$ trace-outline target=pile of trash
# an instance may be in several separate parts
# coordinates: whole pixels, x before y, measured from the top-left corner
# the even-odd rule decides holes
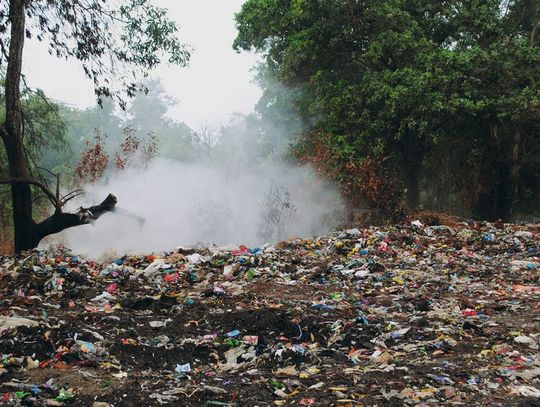
[[[294,239],[258,248],[238,247],[180,248],[175,251],[144,256],[126,256],[104,264],[75,256],[62,246],[15,257],[0,257],[0,404],[38,406],[78,405],[99,407],[125,405],[236,406],[331,406],[540,405],[540,282],[539,225],[460,223],[430,226],[415,222],[381,228],[351,229],[312,239]]]

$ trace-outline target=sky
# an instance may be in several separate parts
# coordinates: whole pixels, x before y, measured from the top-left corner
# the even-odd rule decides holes
[[[151,75],[161,79],[167,92],[178,101],[178,105],[172,107],[169,113],[172,118],[184,122],[195,129],[205,125],[216,127],[227,122],[233,113],[251,113],[262,92],[253,82],[254,73],[253,68],[260,59],[257,55],[243,52],[239,54],[232,49],[232,44],[236,34],[234,15],[246,0],[154,0],[154,3],[169,10],[169,16],[178,23],[180,29],[179,36],[182,41],[189,44],[193,49],[189,67],[185,68],[161,66]],[[24,63],[23,69],[30,86],[43,89],[49,97],[73,106],[84,108],[96,104],[91,82],[85,78],[81,67],[75,62],[68,62],[50,56],[44,46],[36,41],[28,41],[25,48]]]

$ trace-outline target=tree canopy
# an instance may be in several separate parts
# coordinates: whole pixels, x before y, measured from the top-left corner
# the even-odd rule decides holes
[[[80,62],[86,76],[93,82],[96,95],[101,99],[105,97],[114,97],[124,106],[126,101],[122,96],[134,97],[141,84],[140,78],[147,76],[149,72],[163,62],[184,66],[189,59],[190,49],[177,38],[178,29],[177,24],[167,17],[167,10],[155,6],[146,0],[130,0],[117,2],[102,0],[79,0],[67,1],[59,0],[51,1],[45,0],[23,1],[4,1],[0,7],[0,47],[3,65],[14,57],[9,52],[9,45],[12,41],[11,22],[17,8],[22,6],[25,15],[24,36],[28,39],[37,39],[47,46],[50,54],[63,59],[74,59]]]
[[[323,147],[339,176],[349,182],[359,174],[353,170],[346,176],[347,169],[357,169],[366,158],[373,157],[403,182],[410,206],[416,208],[422,202],[446,209],[453,204],[467,207],[479,216],[509,218],[518,206],[526,203],[525,191],[539,190],[540,184],[530,185],[531,174],[537,180],[538,139],[540,96],[538,85],[540,78],[540,42],[536,33],[540,19],[540,4],[535,0],[515,1],[478,0],[467,2],[454,0],[438,2],[423,0],[358,1],[248,0],[236,17],[239,32],[233,46],[238,50],[255,50],[265,54],[264,74],[290,90],[289,96],[294,98],[295,111],[304,125],[304,139],[308,145],[303,154],[314,154],[313,147]],[[274,91],[271,84],[264,89],[266,96]],[[283,96],[275,95],[272,102],[277,104]]]

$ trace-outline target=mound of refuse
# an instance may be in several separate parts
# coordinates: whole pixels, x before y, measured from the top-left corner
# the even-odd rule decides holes
[[[539,225],[494,224],[474,222],[427,226],[418,221],[409,224],[346,230],[311,239],[294,239],[258,248],[238,247],[180,248],[175,251],[141,256],[126,256],[104,264],[75,256],[67,249],[59,246],[14,257],[0,257],[0,404],[19,406],[115,406],[166,405],[189,406],[413,406],[462,405],[519,406],[540,405],[540,282]]]

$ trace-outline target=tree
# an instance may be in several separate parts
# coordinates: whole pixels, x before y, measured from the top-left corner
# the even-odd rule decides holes
[[[133,128],[140,134],[147,134],[151,132],[156,132],[155,125],[162,123],[164,127],[172,124],[172,120],[167,115],[169,108],[177,103],[177,100],[167,94],[162,82],[158,79],[154,78],[149,78],[144,84],[148,91],[146,92],[139,92],[131,102],[127,111],[130,117],[124,124],[127,127]]]
[[[451,156],[449,171],[442,175],[445,179],[458,173],[463,157],[480,163],[475,168],[481,175],[464,181],[469,174],[465,171],[451,183],[457,191],[447,191],[447,195],[463,195],[472,190],[480,190],[471,204],[480,216],[509,219],[522,194],[525,170],[533,171],[531,156],[538,152],[539,94],[540,73],[538,69],[540,50],[537,32],[540,22],[540,3],[536,0],[477,0],[466,2],[455,0],[436,2],[429,0],[350,1],[346,0],[311,1],[303,0],[248,0],[236,17],[239,32],[233,46],[238,50],[254,49],[265,54],[264,71],[289,89],[303,124],[305,143],[326,148],[335,168],[356,168],[365,159],[386,163],[405,184],[410,208],[419,206],[423,181],[426,195],[432,194],[425,186],[443,171],[435,154]],[[344,182],[353,182],[354,172]],[[459,146],[459,156],[451,147]]]
[[[32,172],[41,174],[45,180],[50,175],[46,168],[52,168],[47,165],[48,157],[48,150],[53,150],[59,154],[65,154],[69,147],[67,137],[67,132],[65,124],[59,115],[61,110],[62,106],[47,98],[41,90],[33,91],[24,88],[21,94],[21,105],[24,112],[23,120],[24,146]],[[0,240],[4,241],[6,246],[11,248],[13,244],[11,192],[8,185],[0,185],[0,223],[1,227],[0,234]],[[8,162],[5,149],[0,144],[0,175],[7,172],[7,168],[2,168],[3,164]],[[34,203],[37,210],[41,211],[45,206],[43,200],[36,199]],[[1,79],[0,100],[3,100],[5,80]],[[5,106],[0,104],[0,115],[2,123],[5,116]],[[43,136],[47,137],[46,143]]]
[[[132,128],[136,130],[139,137],[143,138],[153,135],[159,140],[159,155],[169,158],[183,160],[187,160],[191,155],[193,149],[192,142],[192,137],[193,131],[184,123],[171,119],[167,114],[170,107],[178,101],[168,95],[163,85],[159,79],[155,78],[151,78],[143,83],[149,92],[139,92],[131,102],[127,111],[129,118],[123,123],[124,127]]]
[[[201,158],[209,164],[211,164],[213,159],[214,151],[219,142],[219,136],[220,136],[214,127],[207,123],[201,123],[198,127],[192,134],[192,139],[194,146],[198,151],[197,151]]]
[[[24,113],[21,103],[21,70],[25,38],[36,38],[48,45],[50,53],[62,58],[71,58],[80,62],[85,73],[93,82],[99,103],[108,96],[114,98],[125,108],[125,97],[133,97],[139,89],[138,79],[154,68],[165,58],[171,63],[182,65],[189,59],[189,51],[176,38],[177,26],[167,18],[166,10],[153,6],[146,0],[130,0],[119,2],[109,2],[102,0],[47,1],[43,0],[8,0],[0,5],[0,50],[3,60],[7,60],[5,88],[5,100],[6,116],[0,132],[6,150],[8,165],[7,177],[3,177],[0,183],[11,185],[15,242],[15,250],[19,252],[36,246],[43,237],[67,228],[87,223],[115,207],[116,198],[110,194],[101,204],[87,209],[82,208],[75,214],[63,213],[62,209],[66,202],[58,191],[52,192],[44,182],[31,174],[24,146],[23,121]],[[54,214],[37,224],[33,218],[31,185],[40,188],[54,206]]]
[[[252,1],[247,2],[237,16],[239,34],[234,44],[237,49],[255,49],[266,52],[266,69],[296,94],[296,105],[307,132],[318,129],[329,131],[332,135],[328,148],[333,149],[343,162],[336,165],[377,153],[382,156],[390,154],[400,161],[411,206],[417,207],[419,199],[420,168],[436,129],[436,115],[433,108],[436,95],[429,92],[434,82],[427,69],[428,56],[435,47],[415,20],[403,7],[403,1],[372,1],[359,2],[337,1],[317,2],[295,1]]]
[[[95,132],[98,131],[107,136],[110,143],[107,147],[110,154],[120,144],[122,137],[122,130],[123,124],[115,111],[115,102],[108,98],[102,101],[101,106],[97,105],[81,110],[76,108],[65,108],[60,112],[62,117],[68,126],[69,140],[74,154],[69,158],[74,159],[79,156],[87,141],[91,140]]]

